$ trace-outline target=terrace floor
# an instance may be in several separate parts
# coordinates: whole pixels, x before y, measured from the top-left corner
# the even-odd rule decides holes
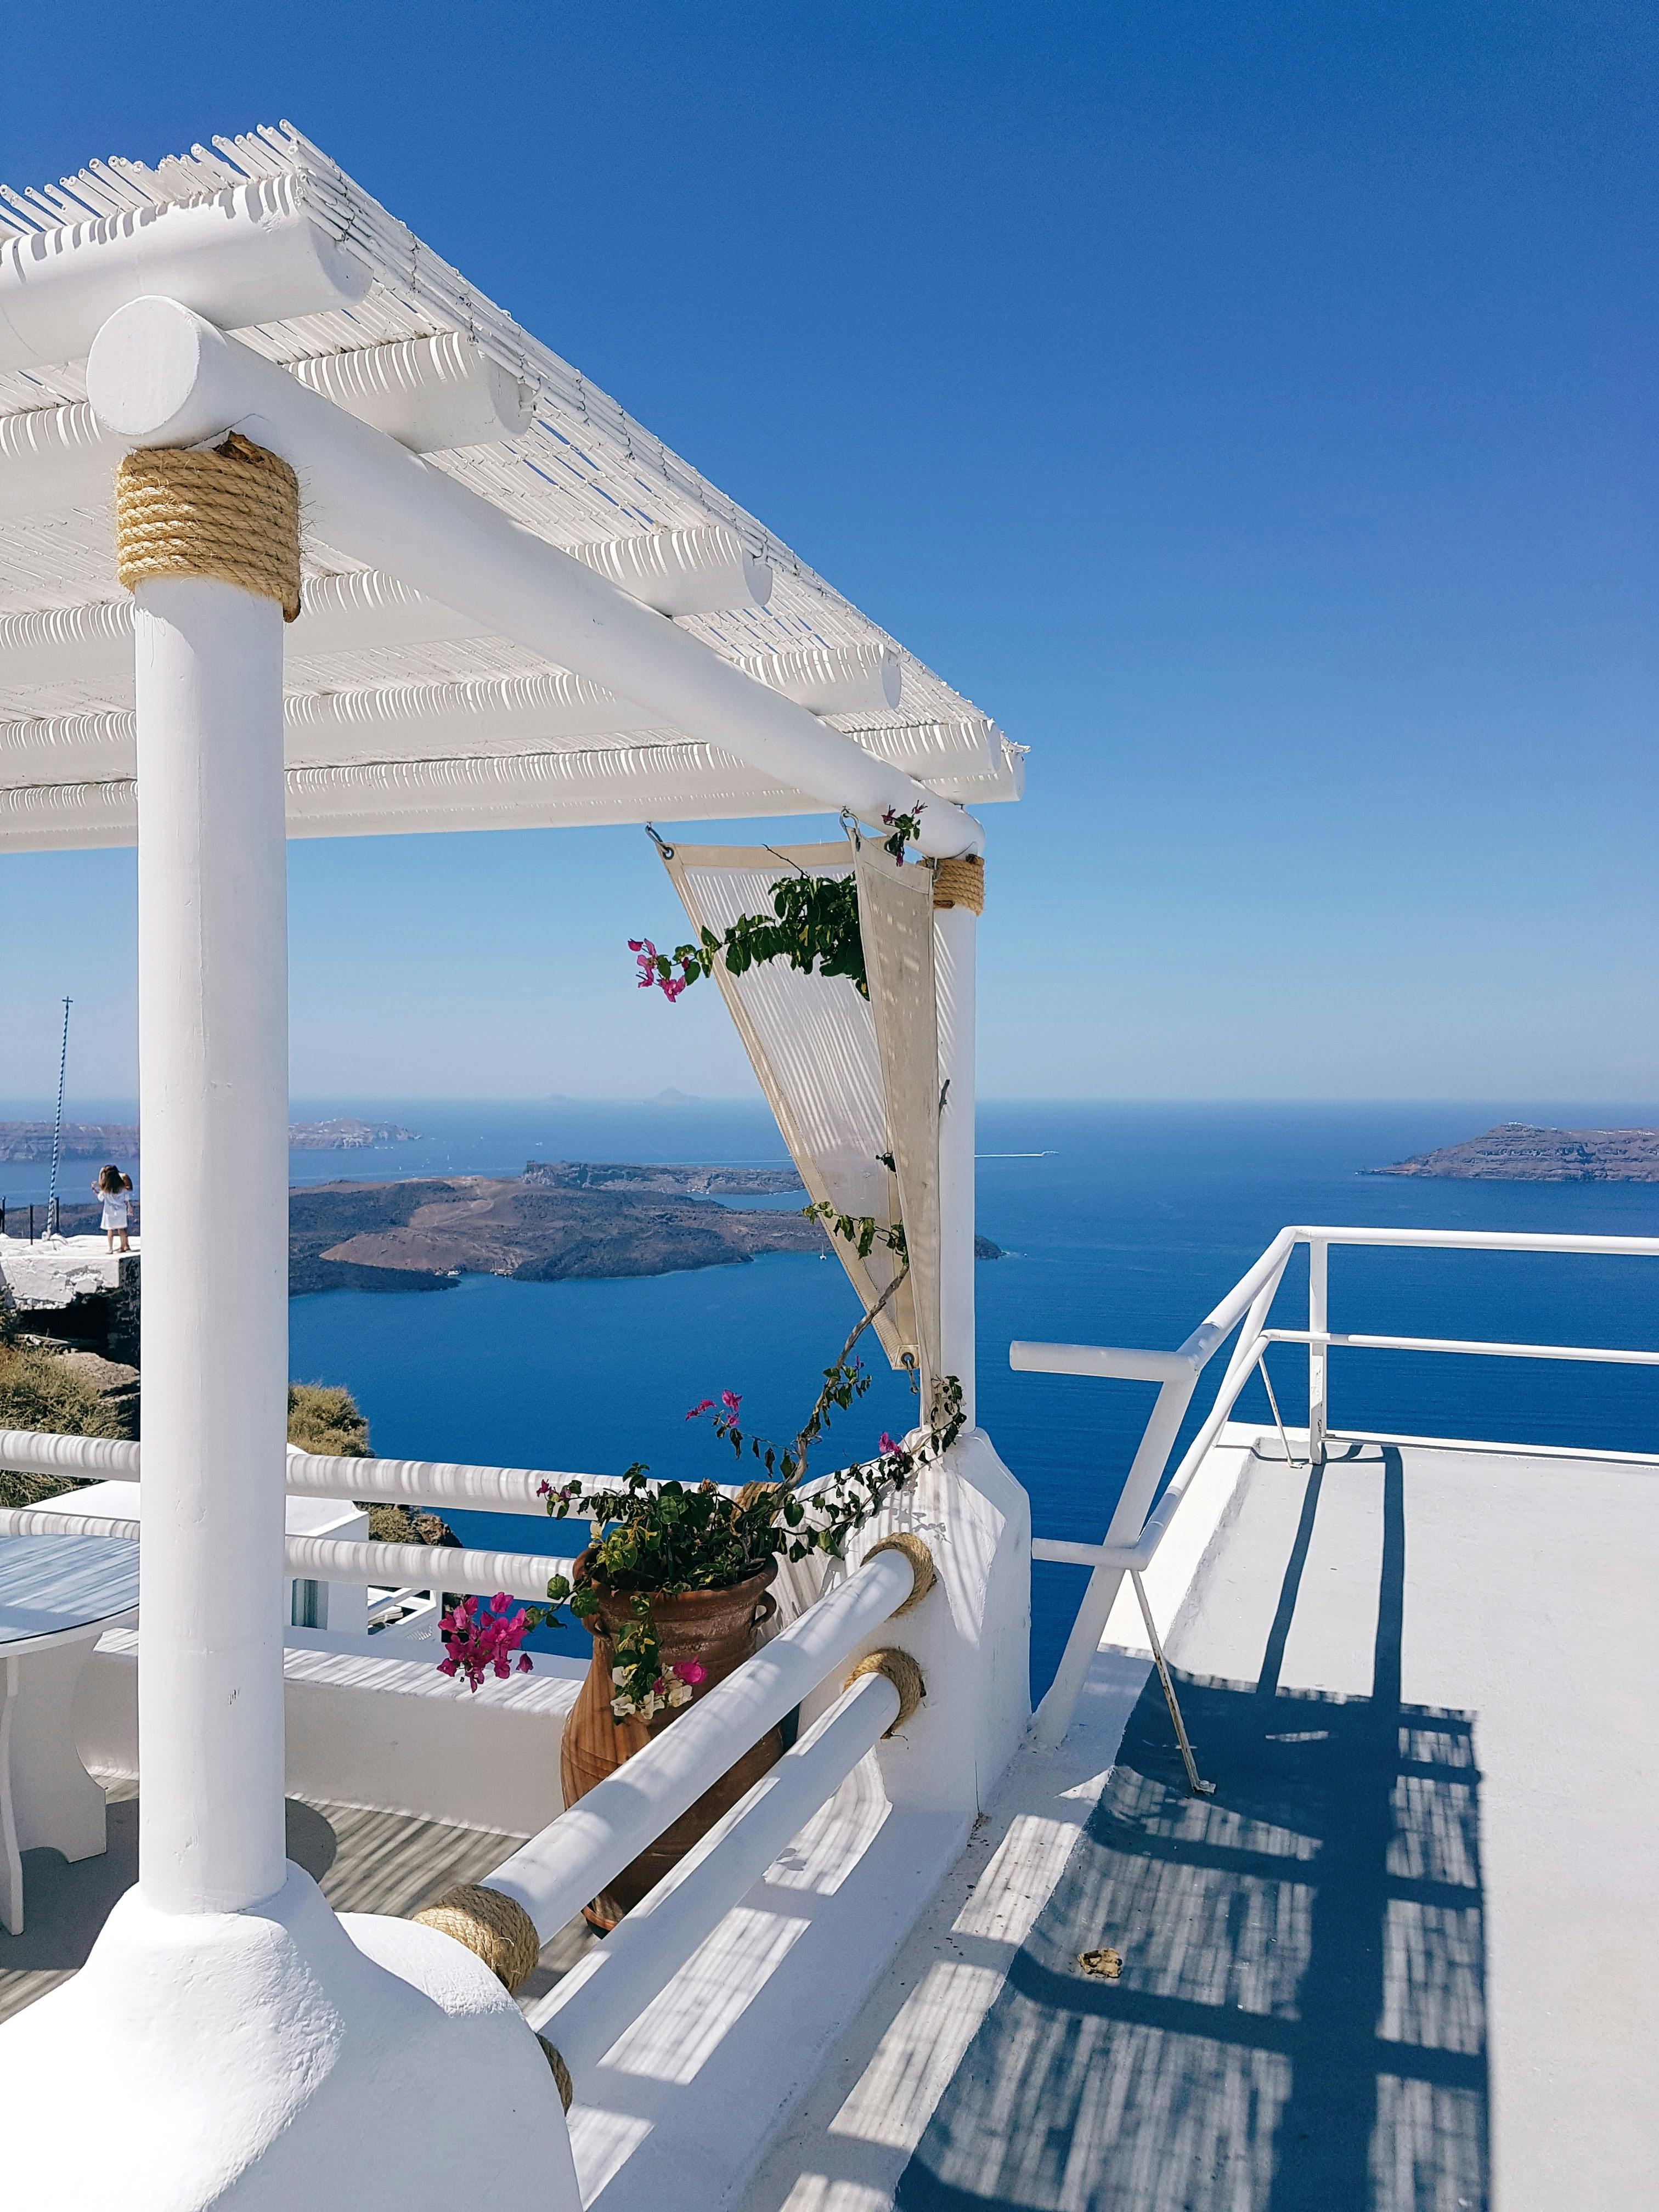
[[[1659,2045],[1659,1919],[1652,1910],[1659,1699],[1659,1464],[1370,1443],[1339,1444],[1322,1474],[1285,1462],[1277,1443],[1213,1452],[1174,1527],[1196,1514],[1202,1553],[1152,1590],[1212,1799],[1188,1795],[1160,1691],[1121,1605],[1060,1752],[1022,1754],[994,1814],[750,2188],[745,2212],[1362,2212],[1634,2210],[1653,2203],[1651,2084]],[[1081,1954],[1110,1951],[1121,1961],[1115,1979],[1085,1971]]]
[[[481,1881],[524,1838],[439,1821],[289,1797],[287,1807],[289,1856],[314,1877],[335,1910],[407,1917],[455,1883]],[[136,1784],[115,1780],[108,1788],[108,1850],[101,1856],[69,1865],[56,1850],[24,1852],[26,1925],[19,1937],[0,1932],[0,2021],[22,2009],[79,1969],[116,1900],[137,1878],[137,1808]],[[544,1946],[540,1966],[520,1994],[526,2004],[549,1990],[597,1938],[578,1920]]]

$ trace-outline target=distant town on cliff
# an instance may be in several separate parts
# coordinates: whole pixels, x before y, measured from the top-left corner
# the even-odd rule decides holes
[[[418,1133],[395,1124],[344,1116],[289,1126],[290,1149],[318,1151],[351,1151],[417,1140]],[[138,1157],[140,1132],[131,1125],[66,1123],[62,1130],[60,1158],[117,1160]],[[47,1121],[0,1121],[0,1162],[30,1164],[50,1162],[53,1149],[53,1124]]]

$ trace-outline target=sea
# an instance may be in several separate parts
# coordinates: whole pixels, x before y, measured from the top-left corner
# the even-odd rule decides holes
[[[1007,1349],[1015,1338],[1170,1347],[1179,1344],[1287,1222],[1659,1237],[1659,1186],[1433,1182],[1367,1172],[1511,1119],[1557,1127],[1655,1126],[1654,1106],[1510,1102],[1473,1104],[1119,1104],[981,1101],[978,1115],[977,1224],[1004,1254],[976,1266],[980,1420],[1030,1495],[1037,1534],[1097,1541],[1104,1530],[1154,1396],[1152,1385],[1013,1373]],[[443,1291],[401,1295],[336,1291],[290,1302],[290,1370],[294,1379],[346,1384],[367,1413],[377,1453],[611,1475],[635,1462],[685,1480],[731,1477],[734,1462],[687,1408],[727,1389],[741,1395],[746,1425],[779,1440],[794,1433],[858,1310],[840,1267],[813,1255],[773,1255],[741,1265],[644,1279],[537,1284],[466,1276]],[[417,1131],[416,1140],[345,1154],[295,1152],[293,1182],[520,1172],[530,1158],[766,1165],[787,1162],[769,1114],[759,1102],[434,1103],[296,1100],[296,1120],[349,1113]],[[1335,1329],[1494,1341],[1659,1349],[1659,1263],[1649,1259],[1337,1249],[1330,1255],[1330,1316]],[[1329,1418],[1336,1428],[1659,1452],[1659,1369],[1354,1349],[1332,1354]],[[1040,1565],[1034,1572],[1032,1681],[1039,1692],[1056,1665],[1084,1580],[1082,1571]],[[879,1364],[869,1393],[831,1431],[846,1460],[868,1453],[884,1426],[899,1434],[913,1410],[907,1382]],[[459,1512],[448,1516],[465,1541],[557,1553],[576,1548],[564,1524]],[[1306,1353],[1285,1345],[1269,1361],[1285,1419],[1306,1421]],[[1306,1326],[1306,1259],[1297,1253],[1273,1318]],[[1259,1381],[1240,1401],[1243,1418],[1269,1418]],[[1224,1361],[1216,1360],[1188,1424],[1195,1428]],[[22,1200],[38,1171],[3,1168]]]

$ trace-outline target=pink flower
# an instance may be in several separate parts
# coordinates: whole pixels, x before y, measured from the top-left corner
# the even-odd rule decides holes
[[[674,1662],[672,1671],[679,1680],[690,1686],[694,1686],[706,1680],[707,1669],[698,1662],[691,1661]]]
[[[685,1416],[687,1420],[699,1417],[712,1407],[714,1402],[712,1399],[706,1399],[688,1411]]]
[[[482,1613],[476,1598],[468,1596],[441,1617],[441,1630],[446,1650],[438,1668],[447,1676],[464,1674],[471,1690],[475,1692],[489,1673],[503,1680],[513,1672],[512,1661],[529,1632],[530,1618],[523,1606],[509,1612],[512,1601],[507,1593],[499,1592]],[[526,1654],[520,1659],[520,1671],[529,1671],[532,1664]]]
[[[721,1403],[727,1413],[733,1417],[737,1416],[741,1402],[741,1395],[725,1389],[720,1395]]]
[[[878,1449],[883,1457],[900,1456],[902,1448],[884,1430],[880,1437]]]

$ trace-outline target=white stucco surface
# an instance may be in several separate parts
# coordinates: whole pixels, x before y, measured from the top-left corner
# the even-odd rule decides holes
[[[100,1233],[33,1241],[9,1233],[0,1239],[0,1297],[8,1292],[18,1309],[56,1309],[68,1304],[76,1296],[112,1291],[117,1285],[120,1253],[108,1254],[104,1236]],[[134,1255],[141,1251],[140,1239],[134,1234],[130,1242]]]

